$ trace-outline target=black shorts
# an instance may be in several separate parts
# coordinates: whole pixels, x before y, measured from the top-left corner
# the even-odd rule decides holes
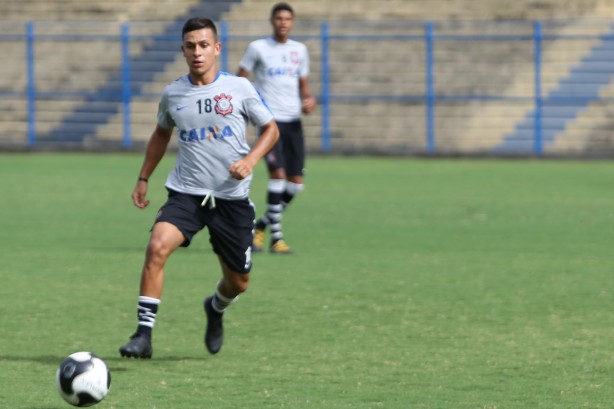
[[[287,176],[303,176],[303,172],[305,163],[305,151],[303,130],[301,120],[290,122],[276,122],[280,132],[280,137],[272,149],[265,157],[268,169],[271,171],[282,168],[284,168]]]
[[[156,222],[168,222],[177,227],[185,237],[183,247],[189,246],[193,236],[205,227],[209,229],[210,242],[214,250],[231,269],[240,273],[249,273],[251,269],[251,246],[253,235],[255,213],[254,208],[249,199],[237,200],[231,200],[215,199],[215,208],[210,208],[209,203],[201,207],[204,197],[185,194],[170,190],[166,203],[160,209],[156,218]]]

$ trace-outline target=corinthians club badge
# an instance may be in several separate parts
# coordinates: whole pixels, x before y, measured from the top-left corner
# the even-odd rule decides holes
[[[214,98],[216,102],[215,109],[216,113],[225,116],[233,112],[233,106],[231,103],[232,96],[223,93],[218,96],[215,96]]]

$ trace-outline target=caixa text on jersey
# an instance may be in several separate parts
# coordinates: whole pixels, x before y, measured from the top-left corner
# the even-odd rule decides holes
[[[192,142],[204,140],[219,139],[230,138],[234,136],[231,127],[227,125],[222,128],[215,126],[204,127],[199,129],[179,130],[179,140],[182,142]]]

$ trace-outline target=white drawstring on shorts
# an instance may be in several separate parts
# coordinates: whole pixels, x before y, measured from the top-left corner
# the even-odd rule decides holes
[[[210,193],[206,194],[201,204],[201,207],[203,207],[208,203],[209,203],[209,207],[210,209],[214,209],[216,207],[215,198],[212,194],[213,193]]]

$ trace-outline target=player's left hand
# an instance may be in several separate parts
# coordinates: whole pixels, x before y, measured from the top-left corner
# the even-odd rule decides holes
[[[317,104],[317,103],[316,99],[312,96],[305,98],[302,101],[302,112],[307,114],[312,112],[315,108]]]
[[[253,167],[250,162],[244,159],[242,159],[230,165],[229,172],[232,178],[239,180],[242,180],[249,176],[252,173]]]
[[[135,187],[131,196],[135,206],[142,209],[146,208],[150,202],[146,197],[148,187],[147,182],[138,181]]]

